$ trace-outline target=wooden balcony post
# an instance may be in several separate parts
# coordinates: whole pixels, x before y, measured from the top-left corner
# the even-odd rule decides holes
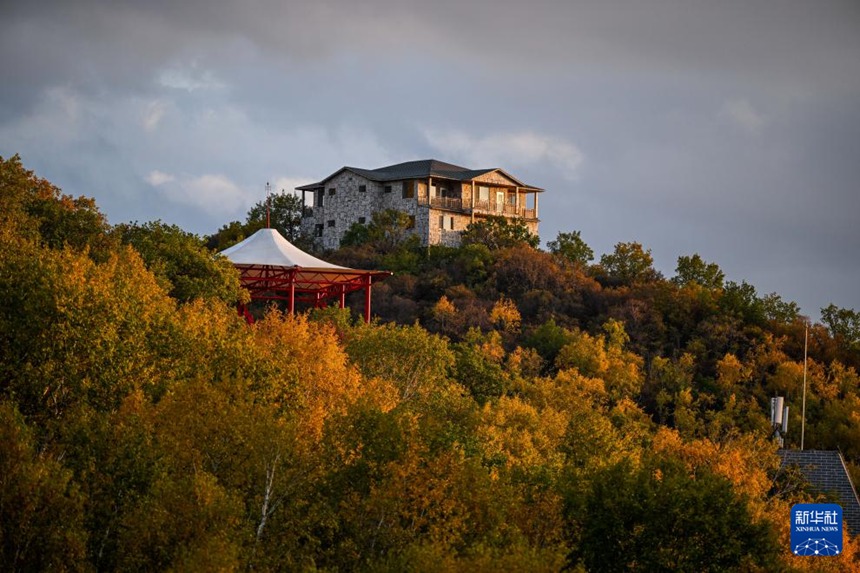
[[[470,223],[474,223],[475,219],[474,211],[475,209],[475,183],[473,179],[471,182],[471,199],[470,203],[471,203],[470,214],[471,220],[470,218]]]

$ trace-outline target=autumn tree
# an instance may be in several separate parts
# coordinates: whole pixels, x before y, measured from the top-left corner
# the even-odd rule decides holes
[[[0,561],[5,571],[88,571],[85,558],[88,533],[84,526],[84,499],[71,471],[64,467],[58,457],[47,452],[41,452],[35,436],[13,404],[0,399]]]
[[[19,155],[6,159],[0,158],[0,225],[11,234],[7,240],[26,238],[38,241],[47,247],[57,249],[68,246],[77,250],[90,250],[93,257],[100,258],[111,248],[110,241],[106,233],[109,227],[105,216],[101,213],[93,199],[83,196],[75,197],[63,193],[59,188],[24,168]]]

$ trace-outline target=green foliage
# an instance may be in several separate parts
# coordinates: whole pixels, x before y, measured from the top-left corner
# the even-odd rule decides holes
[[[613,253],[601,255],[600,264],[610,279],[625,284],[631,284],[654,280],[658,275],[652,266],[653,262],[650,249],[645,250],[640,243],[635,242],[621,243],[616,244]]]
[[[535,349],[547,364],[554,364],[558,355],[562,348],[571,342],[574,338],[573,333],[557,325],[554,319],[550,319],[535,329],[525,338],[524,343],[527,347]]]
[[[676,276],[672,278],[673,282],[681,286],[688,285],[694,283],[708,289],[718,289],[723,287],[725,275],[716,263],[707,263],[697,254],[690,256],[679,256],[676,269]]]
[[[796,302],[790,301],[784,301],[781,296],[776,293],[771,293],[764,296],[761,300],[764,315],[767,320],[782,324],[790,324],[800,319],[800,309]]]
[[[755,287],[743,281],[739,284],[730,280],[725,286],[720,302],[720,306],[725,313],[732,315],[752,324],[761,324],[765,321],[764,307],[761,301],[758,297]]]
[[[83,521],[84,499],[70,471],[51,453],[40,453],[32,432],[13,404],[3,400],[0,404],[0,561],[5,571],[88,571],[85,556],[87,533]]]
[[[593,250],[589,247],[581,237],[580,231],[575,231],[567,233],[560,232],[555,240],[547,243],[547,246],[552,253],[576,265],[585,266],[591,262],[594,258]]]
[[[841,308],[832,303],[826,307],[821,309],[822,322],[826,325],[829,330],[831,335],[841,343],[849,348],[856,347],[860,342],[860,313],[853,309]]]
[[[668,570],[690,572],[725,571],[773,565],[778,549],[775,538],[766,525],[755,521],[743,497],[734,492],[729,481],[702,468],[691,477],[682,465],[673,460],[647,458],[639,469],[626,460],[614,465],[595,477],[581,514],[570,515],[579,528],[578,546],[570,555],[571,564],[581,562],[588,571],[600,572]]]
[[[404,212],[393,209],[373,212],[371,221],[367,225],[353,224],[341,240],[341,247],[355,247],[368,245],[378,252],[385,254],[401,248],[413,248],[417,246],[418,237],[411,232],[414,222],[410,215]]]
[[[223,257],[217,256],[204,246],[203,240],[193,234],[184,231],[176,226],[156,221],[142,224],[134,223],[118,225],[113,229],[123,243],[130,245],[141,255],[147,267],[158,279],[171,296],[181,302],[187,302],[196,298],[217,299],[230,303],[241,300],[244,296],[240,286],[238,274],[230,261]]]
[[[511,220],[502,216],[490,216],[483,220],[470,223],[461,235],[461,241],[463,245],[482,244],[491,250],[511,247],[524,244],[536,249],[540,242],[539,236],[531,233],[525,223],[520,220]]]
[[[445,340],[429,333],[418,325],[400,327],[391,324],[374,328],[358,326],[349,334],[346,350],[352,360],[356,363],[367,378],[383,378],[394,382],[400,393],[400,401],[407,401],[419,395],[436,390],[448,380],[449,371],[454,363],[454,356]]]
[[[456,360],[455,371],[455,379],[470,391],[475,400],[480,404],[501,396],[507,389],[508,381],[503,370],[500,358],[500,339],[483,335],[475,329],[471,329],[463,342],[455,345]]]
[[[279,193],[272,193],[267,200],[258,202],[248,211],[245,225],[246,229],[255,231],[260,228],[270,227],[276,230],[288,240],[293,242],[299,239],[301,234],[301,224],[304,208],[301,195],[283,190]]]

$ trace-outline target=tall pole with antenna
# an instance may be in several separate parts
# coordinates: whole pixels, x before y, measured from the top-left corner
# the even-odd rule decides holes
[[[802,402],[802,414],[801,445],[800,450],[804,451],[805,425],[806,390],[807,380],[807,367],[808,345],[808,330],[809,326],[807,322],[805,330],[804,357],[803,383]]]

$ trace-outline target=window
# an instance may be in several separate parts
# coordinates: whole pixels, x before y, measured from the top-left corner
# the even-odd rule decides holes
[[[335,195],[336,191],[336,188],[332,187],[333,188],[329,188],[328,191],[329,196],[331,196]]]
[[[315,226],[315,236],[318,237],[322,237],[323,235],[323,231],[324,227],[322,224],[318,224],[316,225]]]
[[[384,192],[387,193],[391,193],[392,191],[392,186],[390,185],[385,185],[384,188]]]
[[[322,207],[324,203],[324,190],[321,189],[315,193],[315,206],[320,207]]]
[[[489,187],[484,186],[480,186],[478,189],[478,200],[484,202],[489,202]]]
[[[358,223],[363,225],[366,224],[366,217],[359,217],[358,219]]]
[[[452,216],[441,215],[439,221],[439,225],[440,229],[445,229],[454,230],[454,217]]]
[[[327,226],[331,228],[331,227],[335,227],[335,220],[328,220],[327,222]]]
[[[410,199],[415,197],[415,181],[404,181],[402,185],[402,199]]]
[[[365,185],[359,185],[358,190],[359,192],[364,193],[366,192],[367,188],[367,186]]]

